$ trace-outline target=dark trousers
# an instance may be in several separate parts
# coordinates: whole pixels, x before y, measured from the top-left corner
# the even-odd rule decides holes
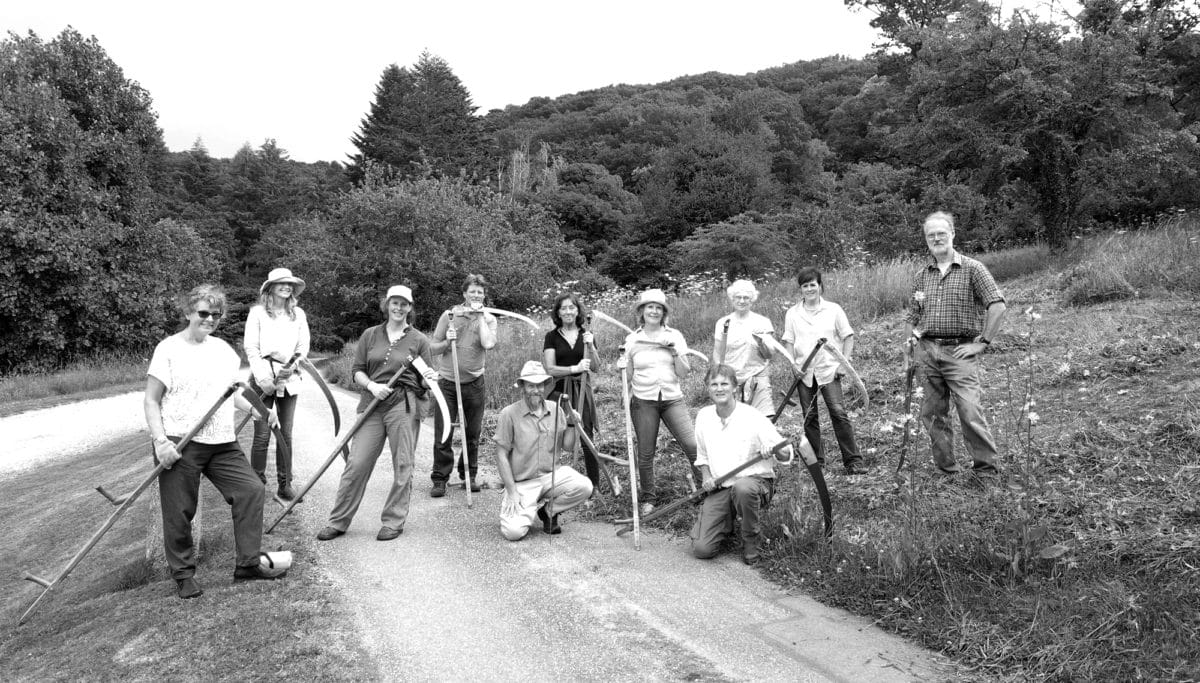
[[[478,468],[478,447],[486,398],[485,378],[481,377],[462,384],[462,400],[464,416],[462,421],[465,425],[463,439],[467,453],[471,479],[476,476]],[[453,433],[450,438],[435,445],[433,454],[434,460],[431,478],[433,482],[445,482],[449,480],[452,471],[456,466],[452,445]],[[452,420],[457,419],[457,394],[455,384],[451,379],[439,378],[439,386],[446,399]],[[443,419],[440,410],[435,413],[435,435],[441,435],[443,428]],[[463,477],[462,464],[457,464],[459,476]]]
[[[276,446],[276,470],[277,480],[280,487],[292,482],[292,433],[298,397],[290,394],[280,397],[272,394],[263,397],[263,402],[268,408],[275,407],[281,431],[284,437],[287,452],[285,453]],[[252,444],[250,462],[253,469],[262,483],[266,483],[265,474],[268,448],[272,432],[266,420],[254,421],[254,434]]]
[[[744,556],[752,557],[758,554],[761,531],[760,517],[769,505],[773,495],[774,479],[755,476],[735,477],[732,485],[715,490],[705,498],[691,532],[693,554],[700,559],[710,559],[716,556],[723,540],[733,532],[735,520],[740,519],[740,527]]]
[[[650,502],[656,499],[656,488],[654,465],[660,421],[665,424],[680,446],[685,456],[692,465],[693,478],[698,482],[700,478],[694,466],[697,455],[697,449],[692,418],[683,399],[645,400],[634,396],[631,400],[630,409],[637,445],[639,499]]]
[[[835,379],[827,384],[819,387],[820,394],[824,399],[845,466],[859,465],[863,462],[856,443],[853,429],[844,406],[843,392],[840,379]],[[804,424],[805,435],[814,450],[818,462],[824,465],[825,462],[819,424],[818,402],[813,400],[819,388],[814,377],[813,385],[807,386],[801,383],[798,393],[801,406],[807,411]]]
[[[249,567],[258,565],[263,524],[264,489],[237,443],[207,444],[193,442],[184,447],[181,458],[171,469],[162,471],[159,476],[160,498],[162,512],[165,556],[173,578],[177,580],[195,575],[196,563],[191,524],[197,508],[201,475],[206,476],[215,486],[232,509],[237,567]]]
[[[570,381],[568,385],[568,399],[573,410],[577,405],[580,388],[584,389],[584,398],[581,410],[583,432],[594,441],[596,416],[596,408],[590,384],[583,388],[582,382]],[[594,451],[580,440],[579,447],[582,451],[587,477],[591,482],[594,490],[599,489],[600,471],[597,455]],[[548,400],[557,401],[562,392],[554,391],[549,395]]]

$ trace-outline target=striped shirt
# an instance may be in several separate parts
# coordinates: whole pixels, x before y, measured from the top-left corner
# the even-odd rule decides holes
[[[910,293],[907,321],[926,337],[975,337],[982,332],[987,309],[991,304],[1005,301],[1002,293],[987,268],[978,261],[957,253],[944,276],[932,258],[923,269],[916,273]]]

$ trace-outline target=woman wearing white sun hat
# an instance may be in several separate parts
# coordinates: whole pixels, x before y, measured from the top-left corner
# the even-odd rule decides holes
[[[688,376],[691,368],[686,358],[689,346],[681,333],[667,325],[668,307],[666,295],[661,289],[651,289],[640,294],[635,310],[641,326],[625,338],[623,355],[618,359],[618,368],[630,368],[631,401],[630,411],[636,437],[640,496],[644,500],[643,513],[652,510],[655,493],[654,460],[660,421],[665,424],[682,449],[689,462],[694,463],[697,451],[692,420],[682,391],[681,380]]]
[[[310,349],[310,333],[305,313],[297,304],[298,297],[305,290],[305,282],[286,268],[274,268],[260,287],[259,303],[251,308],[245,325],[243,345],[249,363],[253,381],[263,393],[263,402],[269,407],[274,406],[279,418],[280,426],[287,448],[276,450],[276,472],[279,497],[284,500],[293,500],[291,451],[293,426],[298,394],[302,386],[300,374],[285,366],[296,353],[306,358]],[[251,465],[264,485],[268,449],[271,433],[266,424],[256,423],[250,457]]]

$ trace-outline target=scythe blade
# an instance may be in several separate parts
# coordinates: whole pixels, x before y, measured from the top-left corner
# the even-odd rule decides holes
[[[441,437],[440,443],[444,443],[450,438],[451,420],[447,402],[437,382],[435,381],[428,381],[427,383],[438,405],[442,415],[443,433]],[[423,377],[428,375],[426,374],[433,372],[428,364],[423,361],[420,357],[413,357],[413,365]]]

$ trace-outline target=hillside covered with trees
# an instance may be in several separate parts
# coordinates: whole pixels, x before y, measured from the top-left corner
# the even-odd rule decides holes
[[[388,283],[408,282],[418,291],[419,325],[457,297],[457,285],[468,271],[488,275],[497,304],[518,309],[540,303],[556,282],[577,281],[575,288],[672,283],[674,277],[703,270],[753,278],[811,262],[827,268],[919,250],[919,216],[938,208],[959,215],[959,243],[970,251],[1039,241],[1061,248],[1083,232],[1140,226],[1200,203],[1200,11],[1193,0],[1086,0],[1065,23],[1050,23],[1021,12],[1004,15],[976,0],[847,0],[874,17],[882,48],[863,58],[832,56],[737,76],[710,72],[652,85],[619,85],[480,112],[447,61],[426,52],[411,66],[386,65],[359,129],[345,132],[357,151],[350,159],[297,163],[271,139],[224,159],[211,158],[201,141],[183,153],[166,151],[148,92],[128,80],[99,43],[68,28],[52,40],[9,34],[0,48],[0,371],[51,367],[95,352],[141,350],[177,324],[170,297],[202,279],[224,283],[236,302],[230,336],[268,268],[286,264],[309,280],[304,303],[319,343],[333,348],[378,319],[377,296]]]

